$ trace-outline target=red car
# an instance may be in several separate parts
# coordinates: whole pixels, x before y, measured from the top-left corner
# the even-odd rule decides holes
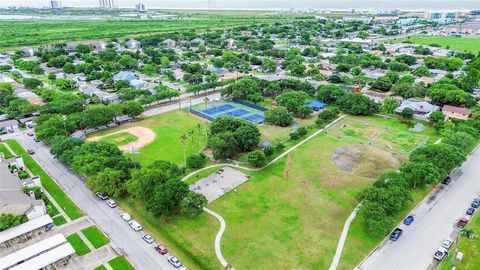
[[[164,255],[168,252],[166,248],[162,245],[158,245],[154,248],[161,254]]]

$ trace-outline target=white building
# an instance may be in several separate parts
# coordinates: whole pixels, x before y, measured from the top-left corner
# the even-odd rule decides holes
[[[62,7],[62,5],[61,0],[51,0],[50,3],[51,8],[54,9],[61,9]]]
[[[114,6],[114,1],[112,0],[99,0],[100,7],[105,8],[112,9],[116,6]]]
[[[138,3],[136,4],[135,5],[135,10],[139,11],[140,12],[146,12],[147,10],[147,9],[144,3]]]

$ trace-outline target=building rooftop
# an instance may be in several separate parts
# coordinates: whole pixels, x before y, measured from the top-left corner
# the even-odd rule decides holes
[[[458,107],[448,105],[444,105],[446,106],[443,106],[442,111],[450,112],[455,113],[466,115],[470,115],[472,112],[471,110],[466,108]]]
[[[25,234],[32,231],[40,228],[44,226],[53,222],[52,218],[47,214],[40,217],[31,220],[17,226],[11,228],[4,231],[0,232],[0,244],[8,241],[17,237]]]

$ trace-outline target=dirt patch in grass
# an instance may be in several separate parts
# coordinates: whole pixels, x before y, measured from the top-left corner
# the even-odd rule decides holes
[[[285,179],[288,179],[289,172],[292,166],[292,159],[291,155],[288,155],[288,158],[286,166],[283,172],[283,175]]]
[[[156,136],[155,132],[148,128],[139,126],[136,126],[120,130],[109,134],[104,136],[97,136],[86,139],[89,141],[97,141],[103,138],[119,133],[128,133],[138,138],[137,140],[119,146],[119,149],[124,152],[132,151],[130,150],[134,149],[138,149],[143,147],[151,143],[155,140]],[[114,139],[115,142],[120,142],[124,140],[124,137],[119,137]]]
[[[355,174],[356,175],[371,178],[375,178],[382,173],[388,170],[394,169],[398,169],[398,168],[404,160],[403,158],[390,152],[385,151],[372,146],[356,145],[358,146],[342,147],[336,149],[331,158],[331,159],[337,167],[343,171]]]

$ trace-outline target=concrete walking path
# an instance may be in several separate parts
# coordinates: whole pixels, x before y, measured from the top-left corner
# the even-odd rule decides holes
[[[339,241],[337,247],[333,260],[329,268],[329,270],[336,270],[340,261],[343,249],[348,233],[351,223],[356,216],[360,207],[359,203],[357,206],[347,219],[345,222]]]
[[[223,217],[209,209],[205,207],[204,206],[203,210],[217,219],[220,223],[220,229],[217,233],[215,239],[214,248],[215,246],[215,253],[218,259],[222,265],[223,267],[227,267],[228,265],[227,261],[226,261],[221,252],[221,239],[225,230],[226,226],[225,219],[224,221]]]

